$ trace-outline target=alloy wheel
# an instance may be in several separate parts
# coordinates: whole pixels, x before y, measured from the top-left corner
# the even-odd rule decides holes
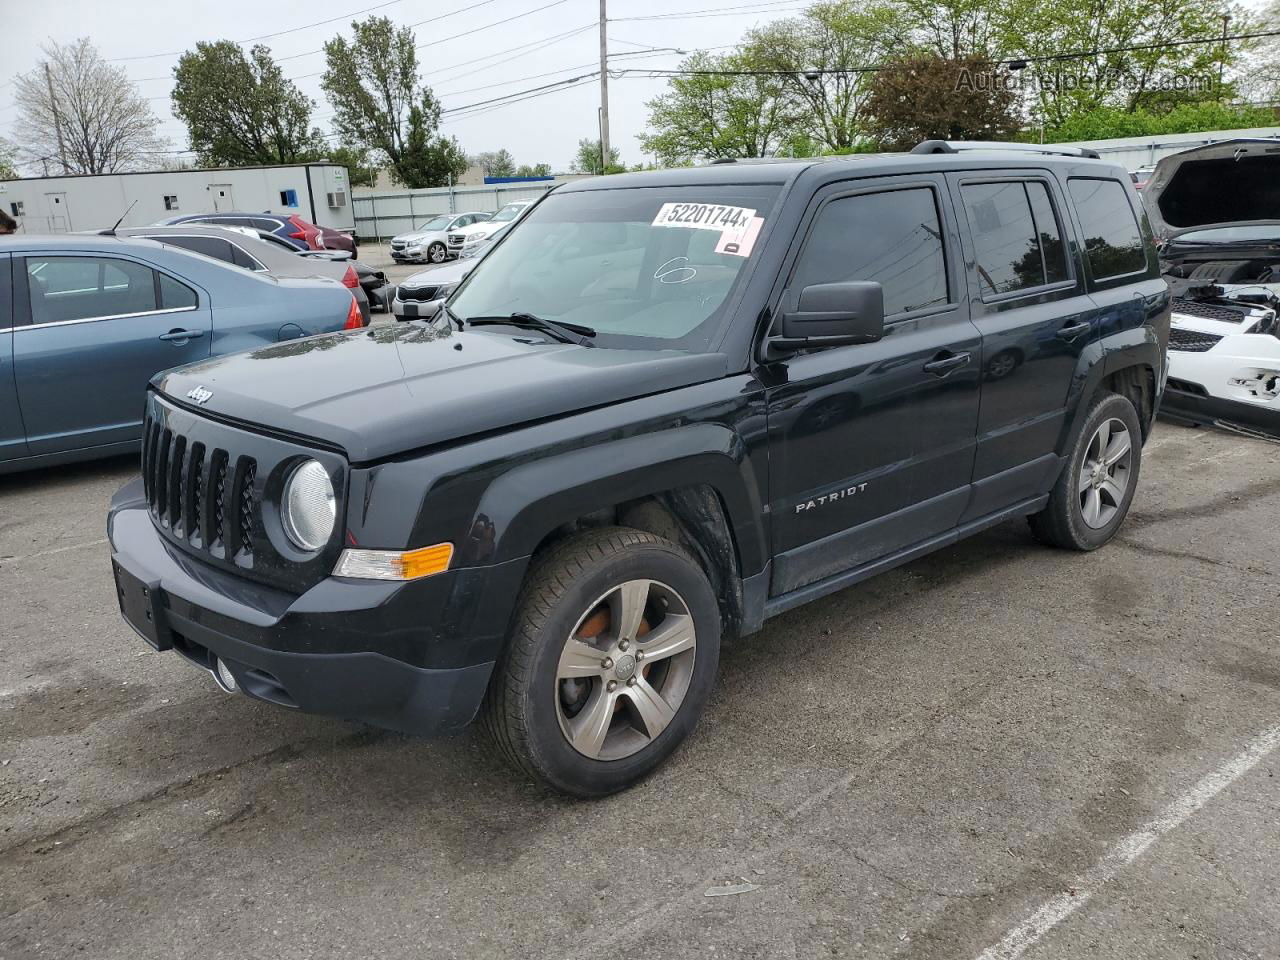
[[[1078,480],[1078,490],[1082,515],[1085,523],[1093,529],[1103,528],[1113,519],[1120,508],[1130,483],[1132,462],[1132,440],[1129,430],[1121,420],[1112,417],[1100,425],[1090,440],[1086,449]]]
[[[638,579],[620,583],[588,606],[566,640],[556,668],[555,699],[561,730],[569,744],[581,754],[595,760],[617,760],[637,753],[659,737],[679,711],[690,686],[696,653],[696,630],[688,605],[674,589],[657,581]]]

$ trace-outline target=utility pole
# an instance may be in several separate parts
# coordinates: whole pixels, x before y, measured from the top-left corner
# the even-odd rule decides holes
[[[1233,18],[1230,14],[1222,14],[1223,27],[1223,31],[1222,35],[1223,43],[1219,58],[1218,89],[1218,102],[1222,103],[1223,95],[1224,67],[1229,24]]]
[[[599,1],[600,71],[600,90],[601,102],[599,124],[601,155],[601,173],[605,172],[609,164],[610,153],[609,136],[609,112],[607,58],[607,27],[606,0]]]
[[[65,149],[61,128],[61,124],[54,91],[49,64],[45,62],[44,69],[51,108],[53,116],[59,152],[59,158],[64,176],[68,172]]]

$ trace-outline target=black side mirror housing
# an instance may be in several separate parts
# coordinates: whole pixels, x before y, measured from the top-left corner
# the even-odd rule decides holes
[[[795,309],[780,315],[780,334],[769,341],[772,348],[791,349],[871,343],[884,337],[884,298],[882,284],[871,281],[849,281],[806,286],[801,292]]]

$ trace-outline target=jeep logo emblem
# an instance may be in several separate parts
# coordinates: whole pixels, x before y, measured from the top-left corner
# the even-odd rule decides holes
[[[198,405],[202,405],[208,401],[212,396],[212,391],[200,385],[188,392],[186,397]]]

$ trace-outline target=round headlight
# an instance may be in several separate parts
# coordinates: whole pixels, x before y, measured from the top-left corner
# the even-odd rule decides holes
[[[282,522],[286,535],[300,550],[317,551],[328,542],[333,532],[336,515],[335,494],[326,470],[317,460],[307,460],[295,468],[285,484],[283,496]]]

